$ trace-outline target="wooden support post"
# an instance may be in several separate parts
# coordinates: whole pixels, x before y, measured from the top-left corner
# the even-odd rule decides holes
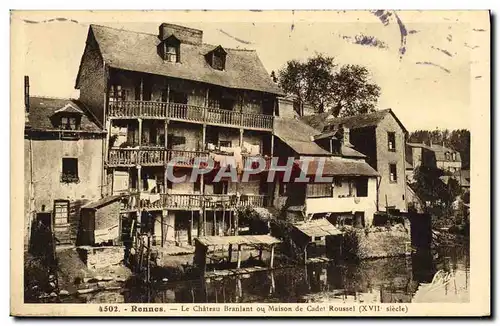
[[[214,234],[212,235],[216,236],[218,235],[217,231],[217,227],[216,212],[215,210],[212,211],[213,217],[213,230],[214,228],[213,232]]]
[[[199,210],[198,219],[198,237],[205,235],[203,233],[204,226],[203,221],[203,210],[201,209]]]
[[[260,261],[262,261],[263,249],[261,245],[259,248],[259,256],[258,256]]]
[[[238,244],[237,262],[237,268],[239,269],[241,266],[241,244]]]
[[[230,263],[232,259],[232,244],[229,244],[228,251],[228,263]]]
[[[274,134],[271,134],[271,157],[275,156],[274,155]]]
[[[223,205],[222,216],[222,235],[224,236],[226,235],[225,228],[225,205],[223,202],[222,207]]]
[[[206,143],[206,124],[203,124],[202,129],[202,146],[201,150],[203,151],[207,148]]]
[[[143,95],[144,83],[144,79],[142,75],[141,74],[140,83],[140,89],[139,100],[142,101],[143,101]]]
[[[239,146],[242,147],[243,145],[243,132],[244,132],[243,128],[240,128],[239,131],[240,132],[239,137]]]
[[[235,210],[233,214],[234,220],[234,224],[235,232],[234,232],[236,236],[238,235],[239,231],[239,218],[237,210],[236,212]]]
[[[203,236],[206,236],[207,232],[206,227],[206,209],[204,206],[203,211]]]
[[[273,245],[275,244],[271,245],[271,253],[270,264],[270,268],[272,269],[274,265],[274,253],[275,245]]]
[[[142,118],[138,118],[139,130],[138,141],[138,145],[141,146],[142,142]]]
[[[142,168],[141,165],[137,165],[136,167],[137,171],[137,178],[138,186],[137,188],[140,193],[142,190],[142,177],[141,172]],[[140,203],[140,197],[139,195],[138,202],[138,206]]]
[[[166,102],[169,103],[170,101],[170,85],[167,80],[167,87]]]
[[[188,240],[189,240],[189,244],[192,245],[193,237],[194,221],[194,212],[195,211],[191,210],[190,226],[190,230]]]
[[[164,233],[164,227],[165,221],[164,223],[165,217],[164,218],[164,213],[162,210],[161,221],[161,239],[160,244],[162,248],[164,245],[165,234]]]

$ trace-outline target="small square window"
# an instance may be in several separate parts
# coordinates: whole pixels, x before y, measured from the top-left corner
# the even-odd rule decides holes
[[[61,181],[67,183],[75,183],[79,182],[78,169],[78,159],[76,158],[63,158],[62,161],[62,172]]]

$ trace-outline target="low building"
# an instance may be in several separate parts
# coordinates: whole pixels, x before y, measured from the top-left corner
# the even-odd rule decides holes
[[[366,156],[366,162],[380,174],[378,188],[377,209],[383,211],[387,208],[407,211],[406,198],[406,160],[405,145],[408,132],[401,122],[391,109],[387,109],[371,113],[339,118],[333,118],[330,113],[325,113],[302,117],[301,120],[323,133],[329,133],[345,128],[349,131],[349,140],[355,149]]]
[[[323,135],[313,128],[296,119],[277,118],[275,122],[275,134],[277,138],[275,153],[279,153],[281,162],[285,162],[288,157],[293,157],[295,161],[294,173],[289,181],[278,178],[274,194],[274,205],[278,208],[286,208],[288,220],[296,222],[328,217],[333,224],[356,224],[360,226],[371,225],[373,215],[377,210],[376,204],[377,198],[377,180],[378,174],[365,160],[365,156],[353,148],[347,137],[341,137],[337,134]],[[309,178],[309,182],[296,182],[299,174]],[[316,178],[318,174],[326,178],[331,178],[331,181],[323,181]],[[306,169],[305,161],[309,161]]]

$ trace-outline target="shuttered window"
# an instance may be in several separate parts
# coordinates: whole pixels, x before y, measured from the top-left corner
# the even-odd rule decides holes
[[[54,204],[54,214],[55,224],[57,225],[64,224],[68,223],[69,211],[69,203],[68,201],[64,201],[60,200],[62,201],[55,201]]]
[[[332,197],[332,188],[331,184],[314,184],[312,183],[307,185],[307,197],[310,198],[328,197]]]

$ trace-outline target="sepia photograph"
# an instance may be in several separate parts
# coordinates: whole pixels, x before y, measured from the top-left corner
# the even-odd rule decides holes
[[[11,11],[13,64],[12,91],[19,100],[13,104],[13,143],[17,141],[19,180],[16,186],[18,212],[12,225],[11,240],[18,248],[11,260],[19,261],[11,294],[31,308],[29,315],[83,314],[100,316],[121,315],[289,315],[426,315],[420,304],[429,304],[429,314],[440,314],[436,306],[450,304],[459,316],[476,302],[483,315],[489,315],[489,189],[477,185],[489,180],[490,13],[486,11],[408,11],[401,10],[331,11],[255,11],[232,12],[172,11],[131,12],[77,11]]]

